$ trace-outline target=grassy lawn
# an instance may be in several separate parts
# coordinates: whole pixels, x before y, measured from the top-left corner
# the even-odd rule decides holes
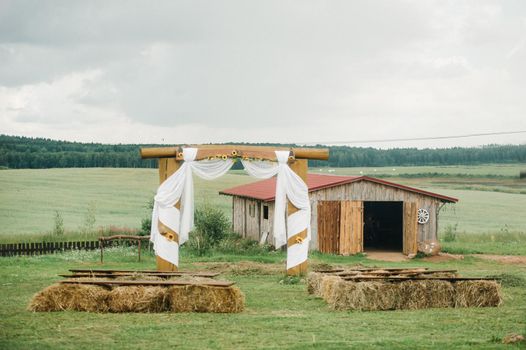
[[[233,264],[240,261],[264,262],[251,268],[226,269],[222,278],[236,281],[246,295],[246,310],[239,314],[200,314],[194,313],[172,314],[99,314],[76,312],[34,313],[24,310],[33,294],[59,279],[56,275],[72,268],[101,267],[98,262],[98,252],[73,252],[47,256],[0,258],[0,288],[2,299],[0,306],[0,349],[106,348],[119,349],[138,348],[159,349],[171,347],[182,349],[249,349],[253,348],[282,349],[396,348],[400,349],[493,348],[510,348],[499,343],[505,335],[512,332],[525,334],[526,330],[526,287],[503,287],[504,304],[497,308],[436,309],[405,311],[359,312],[338,312],[330,310],[323,300],[307,295],[305,283],[280,285],[281,273],[272,271],[266,267],[284,267],[284,253],[272,253],[256,256],[218,255],[200,259],[187,254],[182,250],[182,269],[210,269],[222,262]],[[499,264],[471,258],[438,264],[415,260],[404,263],[389,263],[373,261],[362,257],[347,257],[313,254],[311,263],[327,263],[343,265],[362,264],[370,266],[425,266],[433,268],[456,268],[465,276],[482,276],[506,273],[526,280],[526,267]],[[154,268],[155,264],[152,256],[146,253],[143,263],[136,262],[136,251],[120,248],[107,253],[104,268]]]
[[[142,219],[151,215],[147,205],[153,196],[158,185],[157,171],[153,169],[130,169],[94,168],[90,169],[68,169],[8,170],[0,171],[0,242],[15,242],[41,239],[42,235],[52,230],[55,212],[59,211],[64,220],[64,225],[70,236],[76,238],[90,207],[95,207],[96,227],[113,225],[119,227],[139,228]],[[359,168],[336,168],[334,174],[386,176],[388,180],[459,198],[460,202],[454,205],[445,205],[440,214],[440,236],[448,229],[455,229],[458,234],[458,242],[450,246],[455,249],[462,249],[462,238],[471,234],[487,237],[509,233],[524,233],[519,243],[525,242],[526,222],[523,211],[526,206],[526,181],[517,179],[519,170],[526,168],[523,164],[507,165],[456,166],[438,167],[410,167],[388,168]],[[231,198],[217,195],[221,189],[256,181],[241,171],[235,171],[215,181],[194,180],[197,205],[207,202],[222,209],[230,218],[231,212]],[[491,253],[495,251],[490,245],[500,243],[499,237],[475,249]],[[511,246],[502,252],[512,252],[518,249]],[[321,168],[312,168],[310,172],[319,172]],[[321,172],[326,174],[328,169],[324,168]]]

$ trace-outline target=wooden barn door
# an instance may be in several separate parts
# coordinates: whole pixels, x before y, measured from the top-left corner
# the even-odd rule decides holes
[[[341,201],[340,218],[339,255],[347,255],[359,253],[363,251],[363,201]]]
[[[418,230],[417,211],[417,207],[416,203],[412,202],[404,202],[403,205],[403,253],[406,255],[413,254],[417,254],[417,236]]]
[[[338,254],[339,252],[340,219],[340,201],[318,201],[317,212],[317,216],[318,248],[320,252],[327,253]]]
[[[345,255],[355,254],[363,251],[363,202],[359,201],[319,201],[317,206],[318,240],[318,248],[320,252]]]

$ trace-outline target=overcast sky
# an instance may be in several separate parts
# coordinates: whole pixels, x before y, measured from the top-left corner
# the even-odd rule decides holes
[[[421,137],[526,130],[526,1],[422,1],[126,1],[0,1],[0,133],[88,142],[131,143],[201,143],[234,141],[257,142],[329,142]],[[362,145],[383,147],[476,145],[492,143],[526,143],[526,134],[440,141],[396,142]]]

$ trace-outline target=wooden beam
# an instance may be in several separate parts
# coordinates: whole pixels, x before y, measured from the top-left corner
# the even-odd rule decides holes
[[[371,276],[355,276],[351,277],[342,277],[343,280],[348,281],[364,281],[371,280],[396,281],[402,281],[425,280],[438,280],[453,281],[451,282],[458,281],[474,281],[491,280],[495,281],[496,280],[500,280],[500,278],[478,277],[434,277],[430,276],[422,277],[404,276],[398,277],[393,276],[389,277]]]
[[[306,184],[307,178],[308,165],[306,159],[297,159],[289,164],[290,168],[298,175],[302,178],[302,179]],[[307,272],[308,264],[307,260],[302,263],[298,265],[287,270],[287,275],[292,276],[305,275]],[[292,245],[297,244],[297,240],[302,241],[307,237],[307,231],[306,229],[301,232],[289,238],[287,242],[287,247],[291,247]],[[287,214],[289,216],[298,211],[298,210],[289,200],[288,205]]]
[[[265,160],[277,160],[274,151],[281,150],[291,151],[291,158],[299,159],[328,160],[329,156],[329,150],[325,148],[300,148],[280,147],[258,146],[232,145],[193,145],[187,147],[193,147],[198,148],[198,153],[195,160],[206,159],[212,157],[243,158],[253,158]],[[181,162],[183,159],[182,149],[179,145],[174,147],[150,148],[141,148],[140,152],[141,158],[145,159],[154,158],[175,158]]]
[[[104,285],[112,285],[131,286],[140,285],[163,286],[186,285],[201,285],[208,286],[225,287],[229,287],[235,284],[235,282],[225,281],[217,281],[213,280],[209,281],[200,281],[196,282],[186,281],[171,280],[167,281],[129,281],[107,280],[83,280],[69,279],[65,280],[59,281],[59,283],[68,284],[81,284]]]
[[[187,271],[179,270],[176,272],[165,272],[154,270],[122,270],[100,269],[69,269],[70,272],[79,273],[104,273],[111,274],[115,273],[148,274],[154,275],[161,274],[170,273],[195,276],[204,275],[204,274],[217,276],[219,273],[203,271]]]
[[[161,184],[170,176],[178,170],[180,166],[180,162],[175,158],[160,158],[159,161],[159,179]],[[179,267],[167,261],[156,255],[156,263],[158,271],[164,271],[168,272],[177,270]],[[176,242],[179,243],[178,234],[173,235],[173,237]],[[179,210],[180,206],[180,201],[175,205]],[[163,229],[164,225],[160,225],[160,229]],[[163,230],[159,232],[164,232]]]
[[[81,273],[63,274],[59,274],[59,276],[67,278],[97,277],[108,278],[112,278],[133,276],[137,276],[137,273],[109,273],[95,272],[91,273],[87,272],[83,272]],[[171,272],[159,272],[154,274],[145,274],[143,275],[169,278],[170,277],[180,277],[184,276],[201,277],[212,278],[218,276],[220,273],[195,273],[191,274],[187,273]]]

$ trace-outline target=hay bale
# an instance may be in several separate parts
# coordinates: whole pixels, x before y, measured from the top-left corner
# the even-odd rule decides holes
[[[396,308],[399,291],[397,283],[379,282],[359,282],[340,280],[333,285],[332,297],[328,303],[334,310],[361,310],[365,311],[382,310],[390,310]]]
[[[324,300],[330,304],[331,304],[334,296],[333,295],[333,291],[334,285],[338,282],[343,280],[340,277],[331,275],[324,275],[323,277],[322,275],[319,291],[319,296],[321,296]]]
[[[325,275],[321,273],[315,272],[310,272],[307,276],[307,290],[309,294],[313,294],[317,296],[321,296],[320,291],[321,286],[321,282],[323,278]]]
[[[167,295],[167,288],[156,286],[122,286],[113,289],[108,296],[108,303],[109,311],[118,313],[125,312],[144,312],[149,313],[162,312],[169,309]]]
[[[455,301],[455,289],[452,283],[448,281],[440,280],[432,281],[425,281],[428,289],[427,300],[427,308],[441,308],[454,307]]]
[[[108,303],[107,303],[109,291],[103,287],[91,285],[54,284],[37,293],[32,299],[28,307],[29,311],[60,311],[69,310],[95,312],[106,312],[108,309]]]
[[[415,281],[404,281],[400,283],[400,293],[397,308],[400,309],[420,309],[427,308],[450,307],[454,307],[454,302],[455,290],[449,281],[433,280],[417,280]]]
[[[474,280],[472,281],[460,281],[455,283],[455,307],[492,307],[499,306],[502,302],[501,289],[500,284],[495,281],[485,280],[480,280],[478,281]]]
[[[243,311],[244,307],[245,299],[244,295],[237,286],[223,287],[200,285],[187,285],[183,286],[174,286],[169,288],[167,292],[171,312],[202,312],[225,313],[235,313]]]

